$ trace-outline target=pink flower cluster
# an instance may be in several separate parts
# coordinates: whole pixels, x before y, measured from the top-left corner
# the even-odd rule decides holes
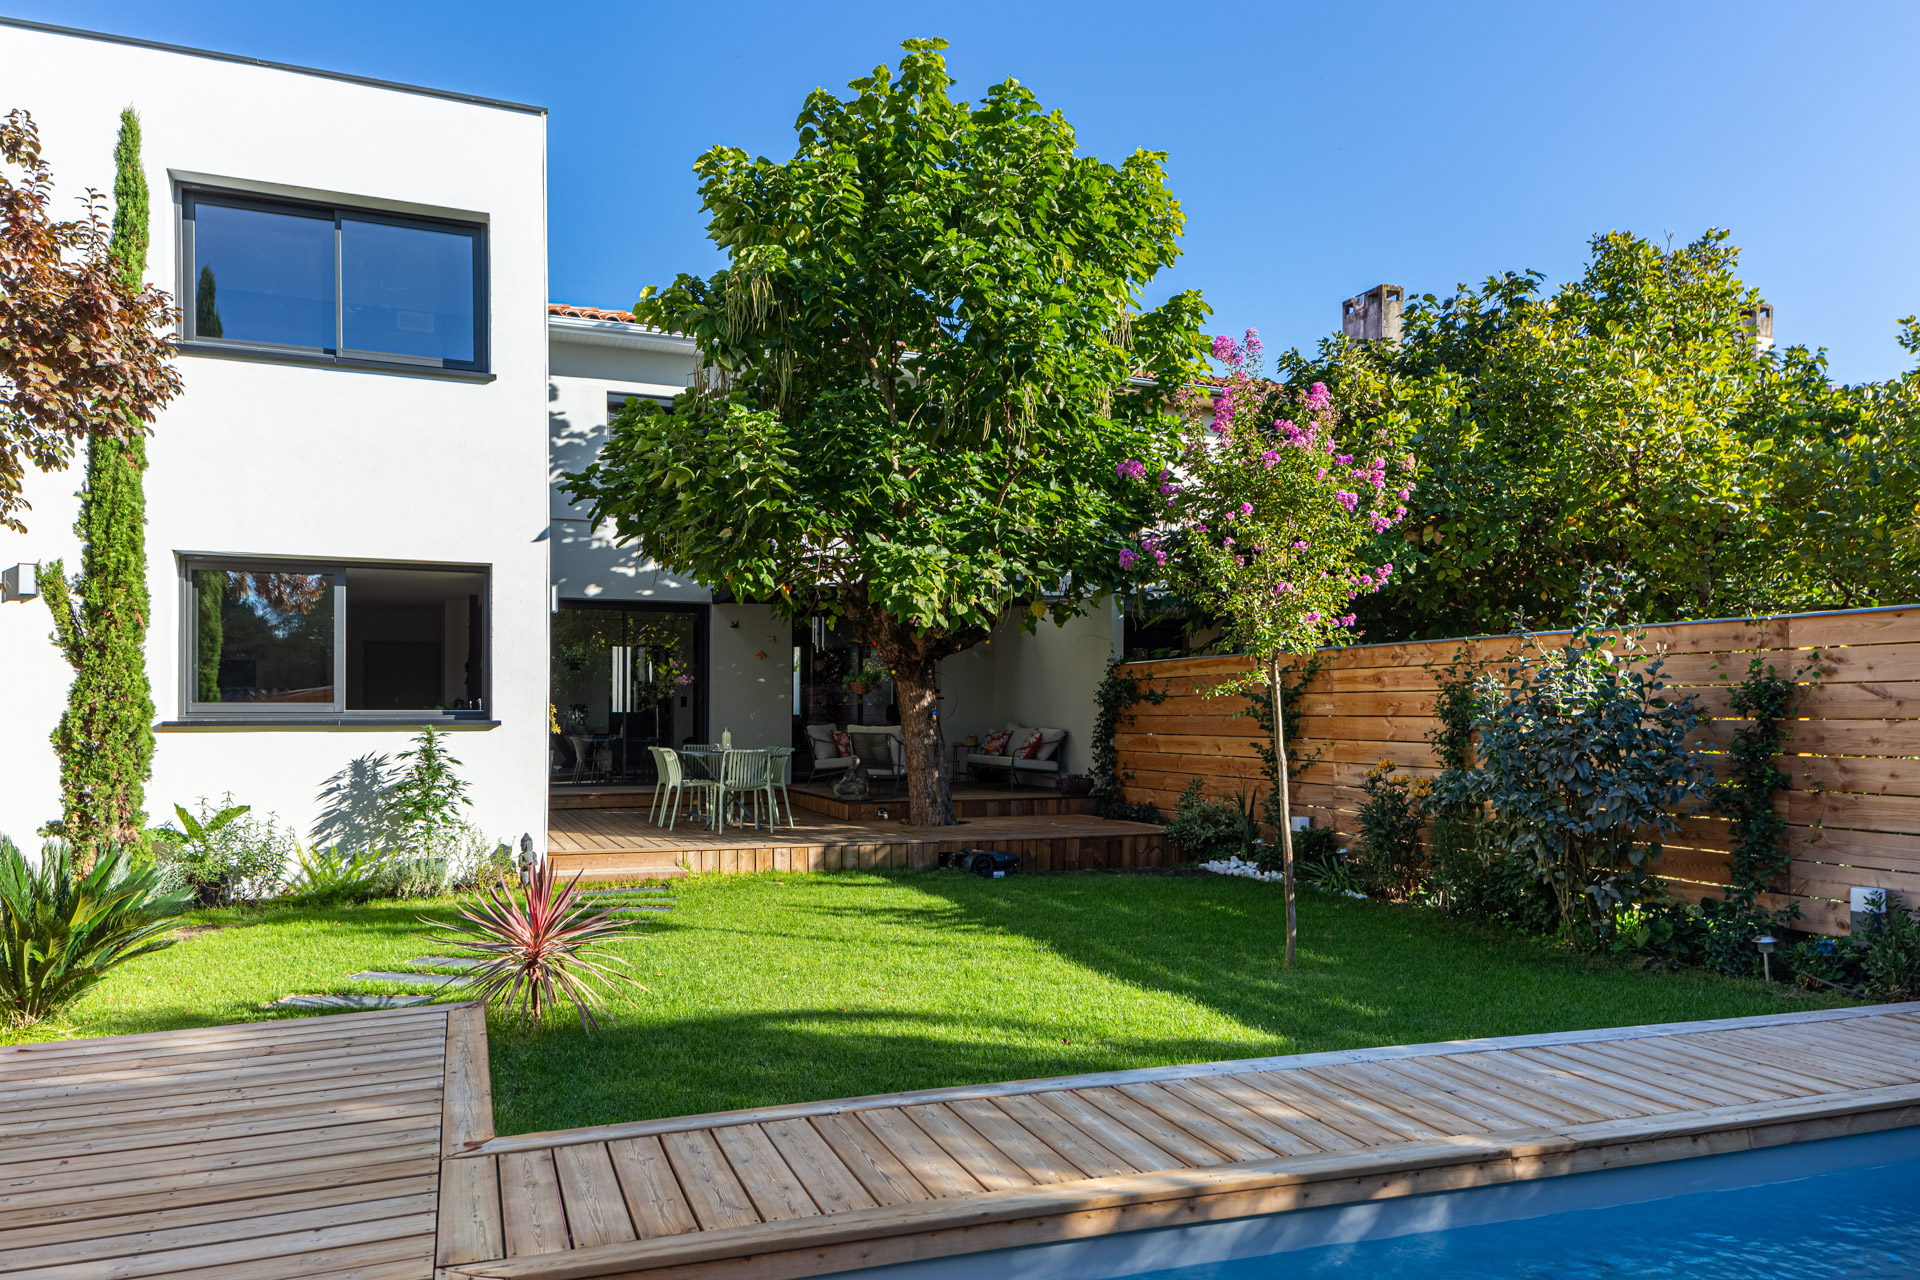
[[[1116,475],[1122,479],[1131,479],[1135,480],[1144,479],[1146,472],[1145,464],[1137,460],[1129,459],[1119,463],[1116,467]]]

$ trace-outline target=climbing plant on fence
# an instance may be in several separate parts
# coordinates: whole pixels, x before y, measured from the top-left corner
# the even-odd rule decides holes
[[[1791,714],[1798,691],[1796,679],[1814,670],[1810,663],[1788,679],[1758,656],[1751,660],[1745,678],[1731,690],[1731,713],[1746,720],[1734,733],[1730,751],[1732,775],[1712,789],[1714,808],[1729,819],[1731,842],[1728,885],[1723,898],[1700,903],[1701,957],[1716,967],[1735,973],[1757,972],[1761,965],[1752,939],[1784,926],[1801,915],[1797,903],[1775,911],[1760,909],[1758,899],[1763,893],[1780,892],[1793,856],[1783,842],[1788,824],[1775,808],[1776,795],[1789,787],[1791,780],[1776,763],[1791,731]]]
[[[1105,676],[1096,690],[1096,717],[1092,747],[1092,794],[1096,814],[1101,817],[1153,821],[1159,821],[1157,806],[1150,802],[1142,804],[1127,801],[1123,794],[1124,783],[1130,775],[1123,775],[1119,769],[1115,736],[1132,707],[1143,702],[1156,705],[1165,701],[1167,694],[1163,688],[1144,686],[1137,678],[1118,673],[1114,660],[1109,660]]]

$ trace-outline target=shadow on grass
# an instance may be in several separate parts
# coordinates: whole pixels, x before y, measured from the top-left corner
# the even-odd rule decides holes
[[[1261,1046],[1199,1037],[1075,1042],[1059,1037],[1052,1022],[878,1010],[797,1008],[613,1025],[590,1037],[579,1034],[578,1023],[525,1032],[499,1012],[489,1021],[496,1127],[503,1134],[982,1082],[1070,1075],[1128,1067],[1151,1061],[1207,1061],[1260,1055]]]

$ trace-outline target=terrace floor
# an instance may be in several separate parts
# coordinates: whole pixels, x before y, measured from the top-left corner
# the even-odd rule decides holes
[[[506,1137],[493,1135],[483,1016],[475,1005],[451,1005],[15,1047],[0,1054],[7,1109],[0,1125],[0,1274],[12,1280],[70,1275],[551,1279],[649,1275],[795,1277],[1135,1230],[1537,1178],[1920,1124],[1920,1003],[1210,1063],[832,1101]]]
[[[669,877],[689,872],[852,870],[923,868],[937,864],[939,855],[978,847],[1020,854],[1024,870],[1041,871],[1168,866],[1178,859],[1158,825],[1105,820],[1088,814],[1089,801],[1066,799],[1051,791],[1010,792],[1005,788],[958,788],[955,795],[958,826],[929,828],[906,825],[906,800],[880,797],[856,805],[837,801],[826,787],[803,784],[791,788],[794,822],[765,827],[729,825],[722,834],[709,831],[695,818],[680,816],[672,830],[649,819],[651,787],[555,790],[549,815],[549,854],[562,876],[580,872],[587,878]]]

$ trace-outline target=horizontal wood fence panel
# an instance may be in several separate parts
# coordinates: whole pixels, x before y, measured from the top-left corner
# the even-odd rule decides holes
[[[1782,767],[1790,783],[1777,808],[1790,823],[1785,840],[1793,865],[1764,904],[1800,906],[1803,927],[1831,933],[1847,932],[1849,891],[1860,886],[1889,890],[1920,907],[1920,605],[1870,610],[1673,624],[1647,628],[1645,650],[1622,643],[1618,656],[1639,663],[1658,655],[1668,682],[1696,698],[1708,721],[1692,737],[1720,780],[1730,775],[1729,749],[1742,722],[1732,715],[1731,693],[1755,657],[1801,684]],[[1365,645],[1324,651],[1296,709],[1294,802],[1298,812],[1346,837],[1354,834],[1365,772],[1385,759],[1412,777],[1432,777],[1439,765],[1431,743],[1433,699],[1445,669],[1461,654],[1501,670],[1523,652],[1512,636]],[[1242,694],[1210,697],[1207,691],[1252,670],[1245,657],[1214,657],[1124,664],[1119,671],[1166,698],[1133,706],[1114,739],[1126,797],[1170,811],[1189,780],[1200,778],[1206,794],[1224,800],[1265,786],[1256,740],[1263,736]],[[1720,817],[1699,813],[1682,817],[1655,869],[1685,901],[1720,895],[1729,876],[1729,827]],[[1565,639],[1560,633],[1540,638],[1547,646]]]

